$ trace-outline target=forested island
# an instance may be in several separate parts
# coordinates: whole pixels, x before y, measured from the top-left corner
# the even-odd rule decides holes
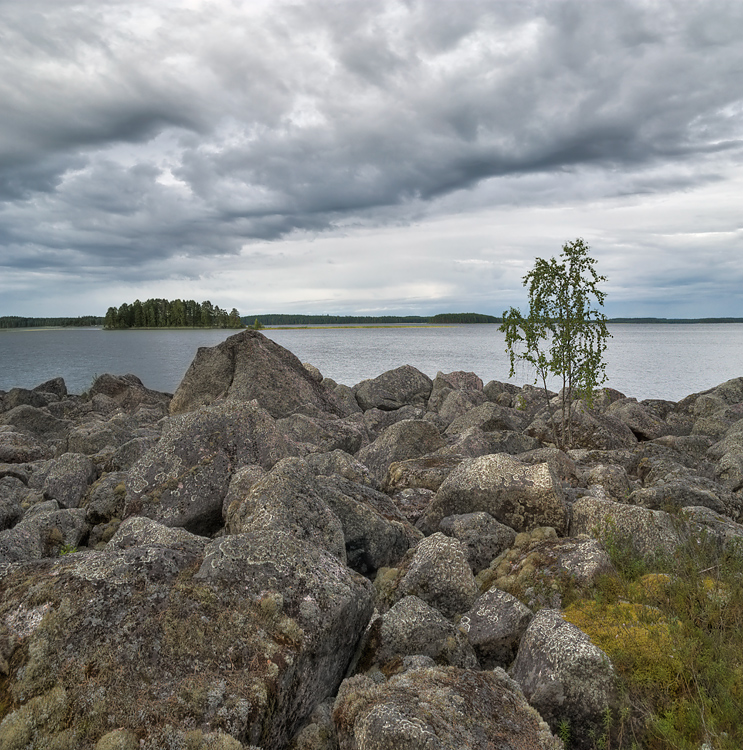
[[[120,307],[108,307],[103,324],[105,330],[141,328],[212,328],[239,329],[244,327],[237,309],[233,308],[229,313],[225,310],[207,300],[200,303],[193,300],[148,299],[144,303],[137,299],[131,304],[123,303]]]

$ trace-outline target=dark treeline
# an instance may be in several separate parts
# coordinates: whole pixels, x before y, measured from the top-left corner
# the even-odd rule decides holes
[[[182,327],[203,328],[243,328],[239,313],[235,308],[229,313],[207,300],[201,303],[191,300],[148,299],[144,303],[136,299],[132,304],[124,303],[119,307],[109,307],[103,323],[105,329],[156,328],[178,328]]]
[[[4,316],[0,318],[0,329],[21,328],[48,327],[84,327],[99,326],[103,324],[104,319],[98,316],[66,317],[47,317],[49,318],[35,317]]]
[[[246,316],[241,319],[246,324],[252,325],[256,319],[263,325],[273,326],[290,325],[344,325],[385,324],[430,324],[485,323],[498,323],[501,319],[488,315],[473,313],[446,313],[432,316],[389,316],[315,315],[291,314],[271,314]]]
[[[612,323],[652,324],[686,324],[709,323],[743,323],[743,318],[728,317],[684,319],[676,319],[645,317],[647,318],[609,318],[607,322]]]

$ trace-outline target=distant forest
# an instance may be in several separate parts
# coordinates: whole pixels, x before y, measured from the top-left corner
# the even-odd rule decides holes
[[[46,317],[0,316],[0,329],[11,329],[53,327],[91,327],[102,326],[107,329],[178,327],[211,328],[241,328],[247,325],[253,328],[256,318],[261,326],[306,325],[340,325],[445,324],[500,323],[502,318],[489,315],[474,313],[447,313],[430,316],[365,316],[274,314],[241,316],[235,308],[229,313],[208,301],[198,303],[192,300],[180,300],[150,299],[143,303],[136,299],[134,303],[109,308],[106,316]],[[618,317],[608,319],[608,323],[652,324],[743,323],[743,318],[735,317],[682,319],[678,318],[642,318]]]
[[[500,323],[501,319],[490,315],[474,313],[445,313],[432,316],[360,316],[326,315],[274,314],[243,316],[242,322],[253,326],[255,319],[263,326],[300,325],[321,325],[406,324],[447,324]]]
[[[144,302],[137,300],[130,304],[124,303],[117,308],[112,306],[107,310],[103,325],[105,330],[142,328],[229,328],[238,329],[244,327],[238,311],[234,308],[229,313],[207,300],[200,303],[193,300],[183,300],[149,299]]]
[[[52,317],[46,318],[34,317],[5,316],[0,318],[0,329],[24,328],[47,327],[82,327],[101,326],[104,322],[104,318],[97,316],[85,316],[73,318],[69,317]]]

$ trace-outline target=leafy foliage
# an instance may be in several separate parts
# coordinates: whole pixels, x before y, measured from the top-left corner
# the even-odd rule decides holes
[[[504,313],[500,330],[505,333],[510,363],[510,376],[514,376],[516,360],[522,360],[535,369],[535,383],[541,382],[550,409],[550,395],[547,386],[551,375],[559,378],[562,386],[559,397],[560,418],[559,429],[553,413],[551,420],[554,443],[560,447],[570,446],[572,442],[573,400],[584,397],[590,403],[594,390],[606,380],[603,356],[609,334],[606,327],[607,318],[594,307],[594,302],[602,306],[606,295],[597,286],[607,278],[598,274],[594,268],[596,261],[588,255],[589,247],[579,238],[564,245],[559,261],[553,257],[549,261],[538,258],[533,269],[523,279],[524,286],[528,286],[529,314],[525,317],[515,307]]]

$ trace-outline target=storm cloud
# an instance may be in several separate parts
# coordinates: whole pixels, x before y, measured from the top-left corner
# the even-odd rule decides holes
[[[522,297],[520,280],[537,255],[555,255],[566,240],[585,236],[609,279],[609,312],[630,315],[743,315],[743,229],[740,216],[743,172],[743,4],[729,3],[549,0],[435,2],[392,0],[213,1],[89,0],[72,5],[51,0],[4,0],[0,32],[0,314],[102,314],[108,304],[152,296],[207,298],[246,313],[266,311],[347,312],[470,310],[497,313]]]

